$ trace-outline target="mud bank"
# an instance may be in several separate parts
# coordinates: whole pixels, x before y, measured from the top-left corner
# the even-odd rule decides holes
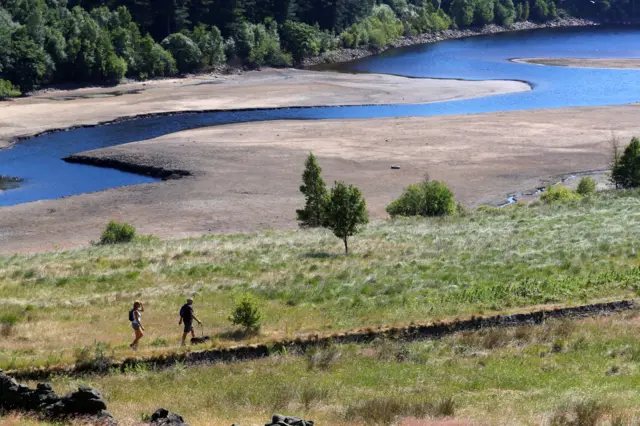
[[[185,170],[193,175],[187,178],[117,188],[65,198],[4,207],[0,209],[0,254],[74,248],[86,245],[97,236],[106,223],[115,217],[135,225],[140,232],[166,238],[182,238],[213,234],[260,232],[269,229],[296,230],[295,210],[303,200],[299,191],[300,177],[305,158],[310,150],[318,157],[326,181],[341,180],[354,184],[363,190],[372,219],[386,218],[385,206],[398,196],[404,187],[420,180],[427,171],[433,179],[444,181],[453,191],[458,201],[470,206],[502,203],[507,195],[544,186],[556,176],[572,172],[608,168],[612,132],[623,142],[640,133],[640,124],[637,120],[640,104],[619,106],[571,108],[450,116],[395,118],[359,120],[355,119],[309,121],[291,120],[238,124],[197,129],[175,133],[162,137],[80,154],[84,156],[167,170]]]
[[[356,75],[289,69],[270,69],[227,76],[200,76],[191,78],[132,83],[117,86],[116,90],[122,94],[118,96],[100,96],[113,92],[114,88],[90,88],[62,91],[50,91],[30,97],[0,103],[0,148],[7,147],[19,139],[51,131],[103,124],[117,120],[138,118],[152,115],[210,111],[325,106],[399,104],[425,103],[486,96],[532,90],[528,84],[515,81],[472,81],[429,79],[419,79],[377,74]]]
[[[512,62],[551,66],[556,66],[580,68],[618,69],[640,69],[640,59],[635,58],[623,59],[601,59],[579,58],[516,58],[511,60]]]

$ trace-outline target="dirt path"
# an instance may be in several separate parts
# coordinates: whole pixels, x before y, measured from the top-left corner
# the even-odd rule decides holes
[[[244,233],[272,229],[287,230],[296,229],[295,210],[304,201],[298,189],[305,155],[311,150],[318,155],[327,183],[339,179],[358,185],[364,192],[373,219],[385,217],[384,207],[399,194],[404,186],[420,180],[425,172],[451,186],[458,200],[469,205],[501,202],[510,191],[533,189],[544,184],[544,180],[563,173],[606,168],[609,162],[612,131],[625,143],[634,135],[640,134],[640,104],[621,106],[555,109],[471,115],[357,120],[287,121],[241,124],[192,130],[89,153],[93,156],[146,165],[191,170],[195,176],[164,182],[118,188],[56,200],[34,202],[0,209],[0,254],[79,247],[97,237],[109,219],[123,220],[133,224],[143,233],[169,238],[198,236],[209,233]],[[391,170],[392,165],[401,166],[400,170]]]
[[[278,70],[272,69],[227,76],[203,76],[183,79],[163,80],[126,84],[108,88],[94,88],[46,92],[8,102],[0,102],[0,148],[5,147],[16,137],[33,135],[48,130],[66,128],[78,125],[89,125],[121,118],[153,113],[225,109],[260,108],[299,106],[346,105],[404,103],[420,103],[476,97],[530,90],[529,84],[516,81],[471,81],[432,79],[418,79],[376,74],[343,74],[290,69]]]
[[[185,365],[198,365],[222,362],[237,362],[268,357],[274,353],[270,348],[280,347],[290,354],[302,354],[310,348],[321,347],[331,343],[337,345],[370,343],[380,339],[389,339],[406,342],[441,338],[448,335],[463,332],[474,332],[488,328],[505,328],[529,325],[540,325],[549,320],[578,320],[590,317],[606,316],[635,309],[637,301],[628,299],[578,305],[544,305],[540,308],[518,309],[514,312],[488,316],[475,316],[435,322],[386,327],[359,329],[321,335],[315,334],[260,343],[246,344],[223,348],[216,348],[177,353],[165,353],[159,356],[143,357],[120,360],[111,360],[109,369],[123,369],[139,365],[147,365],[157,369],[170,367],[179,362]],[[65,366],[46,368],[9,371],[5,373],[18,380],[47,380],[53,375],[71,377],[82,375],[104,373],[105,367],[101,364],[90,364],[85,366]]]
[[[514,62],[534,64],[540,65],[585,68],[618,69],[640,69],[640,59],[600,59],[578,58],[523,58],[511,60]]]

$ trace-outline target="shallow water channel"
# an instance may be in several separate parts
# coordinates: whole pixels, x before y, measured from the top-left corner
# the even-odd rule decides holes
[[[337,71],[386,73],[414,77],[458,78],[479,80],[490,79],[510,79],[527,81],[533,86],[533,91],[465,100],[449,101],[425,104],[274,109],[177,115],[137,119],[108,125],[47,134],[25,140],[6,150],[0,150],[0,174],[25,179],[20,187],[0,192],[0,207],[44,199],[51,199],[120,186],[150,182],[157,179],[105,168],[66,163],[60,159],[71,154],[155,137],[187,129],[232,123],[286,119],[315,119],[370,118],[402,116],[425,116],[521,110],[527,109],[624,104],[640,101],[640,70],[587,69],[543,66],[510,62],[512,58],[535,57],[610,58],[640,58],[640,28],[622,28],[590,27],[585,28],[549,29],[474,37],[391,50],[379,55],[334,67]]]

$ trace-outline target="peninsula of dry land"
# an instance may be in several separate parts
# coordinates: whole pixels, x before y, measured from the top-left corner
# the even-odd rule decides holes
[[[612,58],[608,59],[574,58],[523,58],[521,59],[512,59],[513,62],[525,63],[541,65],[554,66],[574,67],[581,68],[622,69],[636,69],[640,68],[640,58],[626,58],[620,59]]]
[[[290,69],[278,70],[272,69],[232,75],[215,75],[122,84],[111,88],[88,88],[72,90],[47,91],[9,102],[0,102],[0,148],[8,146],[16,137],[24,137],[55,129],[63,129],[80,125],[93,125],[117,119],[152,114],[194,111],[305,106],[320,106],[411,103],[423,103],[485,96],[530,90],[530,86],[524,82],[499,80],[483,81],[472,81],[437,79],[419,79],[377,74],[341,74]]]
[[[283,121],[232,125],[186,131],[158,138],[85,153],[85,157],[114,159],[126,163],[192,171],[193,176],[176,180],[117,188],[100,192],[0,208],[0,252],[7,253],[78,247],[96,239],[107,221],[113,219],[131,222],[143,233],[173,238],[222,233],[243,233],[271,229],[296,229],[295,210],[304,201],[298,190],[304,159],[310,150],[317,154],[328,183],[341,179],[361,187],[373,218],[386,217],[385,206],[399,194],[403,187],[421,179],[425,172],[449,185],[459,201],[471,205],[502,202],[510,192],[532,190],[565,173],[608,168],[610,158],[610,141],[613,133],[623,141],[640,132],[638,117],[640,105],[557,109],[471,115],[357,120]],[[391,165],[400,166],[400,170],[392,170]]]

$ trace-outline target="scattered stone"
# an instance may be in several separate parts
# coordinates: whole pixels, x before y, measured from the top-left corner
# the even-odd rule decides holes
[[[30,412],[34,412],[47,419],[82,418],[88,420],[93,424],[117,424],[106,410],[106,405],[99,392],[87,386],[80,386],[77,392],[72,392],[61,398],[54,392],[49,384],[39,383],[34,390],[27,386],[20,384],[0,370],[0,410]]]
[[[170,413],[168,409],[160,408],[151,416],[150,424],[157,426],[190,426],[184,422],[184,420],[182,416],[176,413]]]
[[[314,422],[310,420],[304,420],[299,417],[289,416],[285,416],[278,414],[274,414],[270,423],[265,424],[265,426],[314,426]]]
[[[391,169],[396,170],[400,169],[401,167],[396,165],[392,165],[391,168]]]

